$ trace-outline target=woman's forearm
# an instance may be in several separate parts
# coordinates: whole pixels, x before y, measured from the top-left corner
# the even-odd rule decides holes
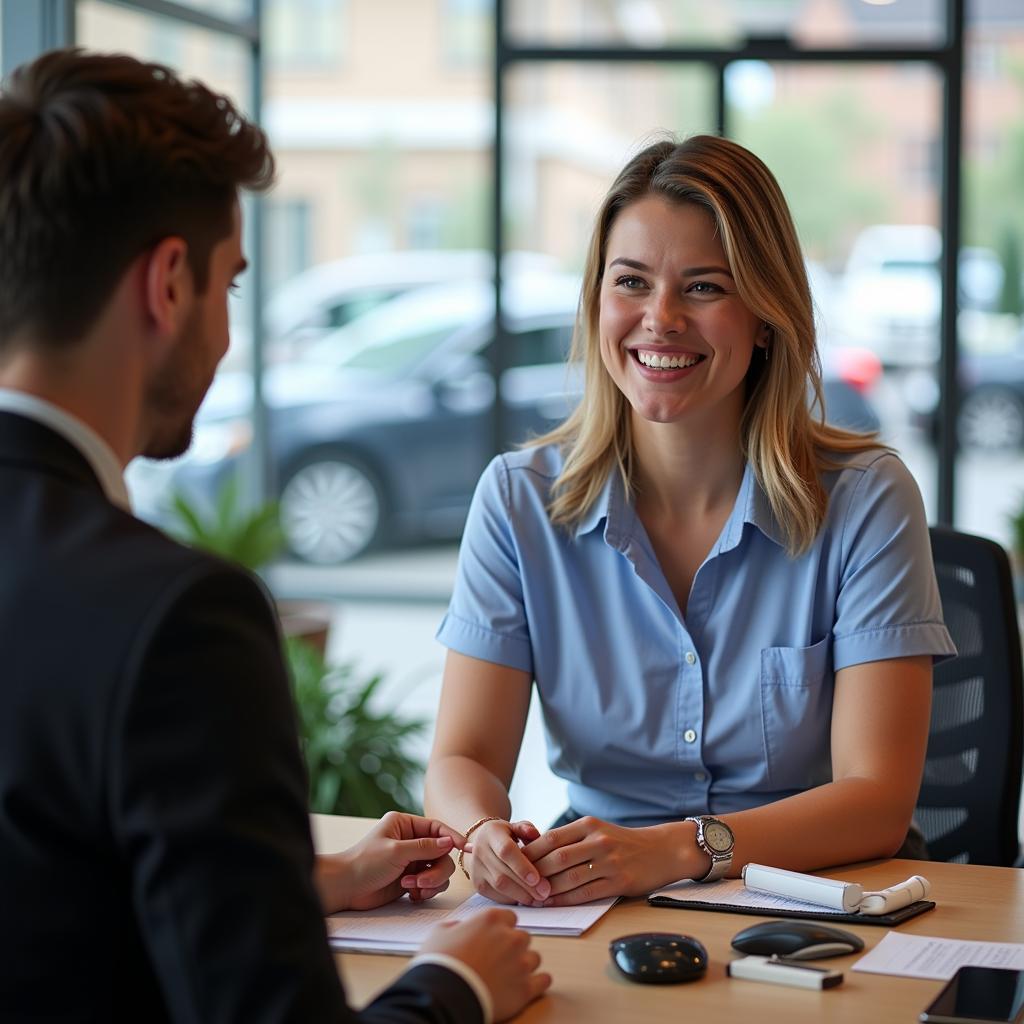
[[[833,782],[777,802],[723,817],[733,830],[736,838],[731,876],[737,876],[744,863],[753,862],[800,871],[820,869],[839,864],[893,856],[905,838],[912,810],[894,796],[883,780],[850,777]]]
[[[506,786],[495,774],[475,760],[461,755],[446,755],[431,760],[426,773],[424,800],[425,813],[444,822],[462,833],[482,817],[492,815],[507,820],[512,811]]]

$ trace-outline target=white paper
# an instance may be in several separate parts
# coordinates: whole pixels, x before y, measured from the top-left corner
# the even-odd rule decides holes
[[[1024,944],[965,940],[901,934],[891,930],[873,949],[853,965],[852,970],[917,978],[944,980],[951,978],[958,968],[965,965],[1015,969],[1024,969]]]
[[[327,922],[329,944],[333,949],[402,954],[410,954],[415,952],[435,926],[450,916],[452,910],[434,907],[429,904],[415,903],[405,897],[381,907],[365,911],[349,911],[329,916]]]
[[[463,918],[485,909],[497,907],[514,911],[520,928],[535,934],[578,936],[588,929],[614,905],[616,898],[609,898],[571,907],[541,907],[506,906],[494,902],[476,893],[450,913],[453,918]]]
[[[846,912],[823,907],[821,904],[747,888],[741,879],[730,879],[709,883],[698,883],[691,880],[684,880],[662,889],[653,894],[687,902],[710,903],[772,911],[782,909],[788,910],[811,911],[818,913],[845,916]]]
[[[531,933],[549,935],[579,936],[609,910],[616,900],[611,898],[573,907],[531,908],[499,904],[476,893],[453,909],[436,908],[429,903],[415,903],[405,897],[381,907],[366,911],[349,911],[329,916],[326,920],[329,944],[334,950],[407,955],[415,953],[432,929],[444,920],[464,919],[487,908],[496,907],[515,911],[518,926]]]

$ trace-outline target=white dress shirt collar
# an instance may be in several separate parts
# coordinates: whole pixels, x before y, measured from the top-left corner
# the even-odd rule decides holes
[[[52,403],[33,395],[16,390],[0,388],[0,410],[17,414],[37,422],[59,434],[80,452],[95,473],[105,494],[112,503],[130,512],[131,504],[121,467],[113,450],[96,432],[78,418]]]

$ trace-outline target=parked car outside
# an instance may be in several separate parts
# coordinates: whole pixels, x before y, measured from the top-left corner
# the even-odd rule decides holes
[[[1024,329],[1014,317],[1015,329],[1009,341],[1002,343],[991,339],[991,334],[982,337],[961,331],[961,351],[958,370],[961,399],[956,432],[958,443],[966,449],[992,452],[1018,450],[1024,447]],[[904,387],[904,393],[913,424],[921,428],[932,442],[937,439],[939,390],[936,370],[932,368],[909,375]]]
[[[380,305],[407,292],[426,285],[469,280],[490,281],[493,277],[493,254],[489,251],[475,250],[407,250],[360,254],[318,264],[287,280],[272,292],[264,308],[264,359],[271,364],[292,360],[315,342]],[[521,271],[557,271],[556,259],[544,253],[510,250],[501,261],[504,274],[513,275]],[[244,325],[233,325],[229,368],[242,368],[250,354],[250,333]]]
[[[471,281],[421,288],[391,300],[309,346],[294,362],[268,367],[265,377],[270,457],[280,496],[282,522],[292,553],[309,562],[334,565],[355,557],[374,543],[459,537],[475,486],[493,451],[491,410],[496,395],[488,361],[493,342],[493,290],[489,282]],[[530,271],[509,276],[503,295],[509,337],[508,366],[500,381],[510,442],[519,442],[550,428],[566,416],[581,394],[579,371],[565,364],[581,286],[576,275]],[[199,416],[194,451],[169,468],[175,486],[207,500],[237,465],[249,442],[250,380],[246,374],[220,374]],[[878,419],[866,396],[881,369],[874,355],[831,347],[823,351],[826,408],[830,421],[856,429],[877,430]],[[157,496],[150,485],[150,515],[159,519]],[[151,463],[138,472],[155,472]]]
[[[844,343],[873,350],[887,367],[920,367],[934,363],[938,359],[941,300],[940,260],[942,251],[942,238],[934,226],[919,224],[873,225],[861,231],[852,245],[841,283],[836,322]],[[959,292],[957,308],[987,313],[995,311],[1003,279],[1002,265],[994,251],[979,247],[962,247],[958,261]]]

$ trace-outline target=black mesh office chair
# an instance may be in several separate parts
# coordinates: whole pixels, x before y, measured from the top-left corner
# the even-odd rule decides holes
[[[931,527],[931,544],[946,625],[960,654],[935,668],[932,715],[923,782],[915,815],[935,860],[1010,866],[1019,858],[1018,819],[1021,792],[1024,715],[1021,645],[1011,571],[1005,550],[990,540],[940,527]]]

